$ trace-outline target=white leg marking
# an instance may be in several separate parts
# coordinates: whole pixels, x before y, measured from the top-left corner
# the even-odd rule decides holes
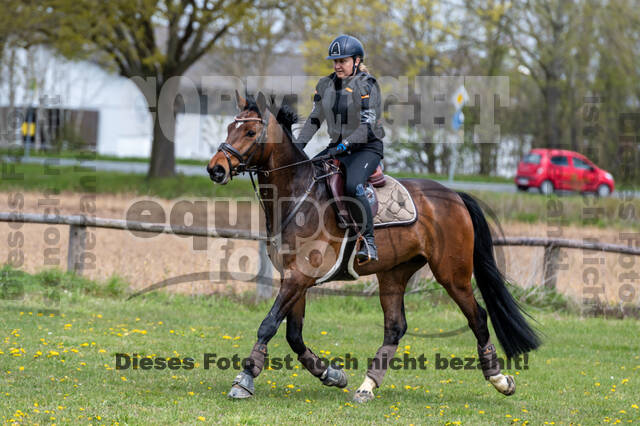
[[[363,382],[357,391],[361,391],[370,392],[372,393],[373,389],[376,387],[376,383],[370,377],[366,376]]]
[[[509,384],[506,378],[503,374],[497,374],[499,375],[491,376],[489,378],[490,382],[492,383],[497,390],[503,393],[507,391],[509,387]]]

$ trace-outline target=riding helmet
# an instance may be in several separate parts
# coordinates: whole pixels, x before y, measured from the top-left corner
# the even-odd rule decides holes
[[[359,56],[364,59],[365,54],[363,45],[357,38],[347,35],[340,35],[332,41],[329,47],[329,55],[325,59],[335,59]]]

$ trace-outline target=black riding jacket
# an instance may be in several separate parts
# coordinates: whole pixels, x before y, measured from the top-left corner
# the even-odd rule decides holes
[[[365,150],[376,152],[383,157],[383,146],[382,139],[385,134],[381,122],[381,99],[379,86],[375,78],[367,73],[357,71],[356,75],[343,80],[337,77],[334,73],[321,79],[316,86],[313,109],[298,136],[296,143],[303,149],[320,127],[323,121],[326,120],[329,134],[331,141],[329,147],[335,146],[346,140],[350,145],[350,152]]]

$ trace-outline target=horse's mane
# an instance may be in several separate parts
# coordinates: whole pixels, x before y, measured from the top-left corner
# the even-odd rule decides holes
[[[275,116],[277,121],[287,136],[298,153],[302,155],[306,160],[308,157],[300,147],[294,143],[294,138],[292,132],[292,125],[299,121],[299,116],[296,111],[292,108],[286,100],[283,100],[280,106],[276,106],[272,99],[268,104],[269,111]],[[260,111],[254,97],[250,95],[246,95],[246,102],[245,110],[253,111],[261,115]]]

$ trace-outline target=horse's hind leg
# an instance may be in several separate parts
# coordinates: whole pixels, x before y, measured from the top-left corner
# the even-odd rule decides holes
[[[384,337],[382,346],[377,351],[363,382],[354,395],[354,401],[361,403],[366,402],[374,398],[373,389],[381,385],[389,363],[394,356],[401,338],[405,334],[407,327],[404,306],[404,295],[407,283],[410,278],[425,262],[421,261],[416,261],[399,265],[389,271],[378,273],[380,303],[384,314]]]
[[[298,359],[309,372],[321,380],[324,385],[342,388],[347,387],[347,375],[342,369],[338,369],[331,366],[327,367],[322,360],[305,345],[302,336],[306,299],[303,295],[296,303],[287,317],[286,338],[292,350],[298,355]]]
[[[450,264],[437,267],[432,266],[432,270],[436,279],[446,290],[459,307],[467,319],[469,326],[477,340],[479,358],[485,379],[489,380],[497,390],[506,395],[512,395],[515,391],[515,382],[512,376],[503,376],[501,372],[495,348],[490,339],[487,318],[487,312],[477,303],[471,285],[471,258],[468,263],[463,262],[456,267]]]

